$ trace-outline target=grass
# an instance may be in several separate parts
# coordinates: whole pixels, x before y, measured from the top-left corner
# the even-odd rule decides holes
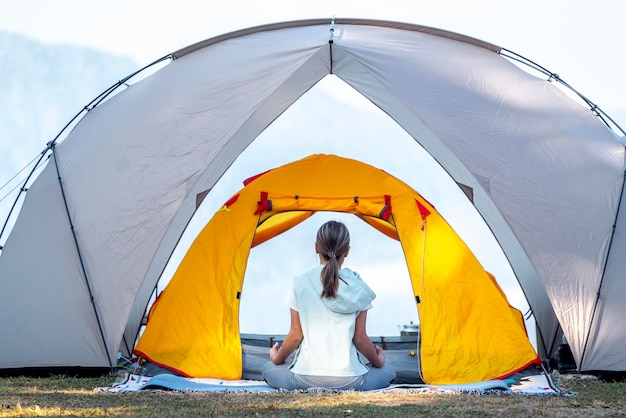
[[[187,417],[210,416],[317,417],[416,416],[444,416],[553,417],[626,416],[626,382],[612,383],[578,377],[558,380],[575,396],[567,397],[540,396],[455,394],[451,395],[407,393],[277,393],[269,394],[239,393],[188,393],[166,392],[116,393],[93,390],[99,387],[112,387],[115,377],[107,376],[96,378],[76,378],[64,376],[45,378],[14,377],[0,379],[0,417],[48,416],[105,417]]]

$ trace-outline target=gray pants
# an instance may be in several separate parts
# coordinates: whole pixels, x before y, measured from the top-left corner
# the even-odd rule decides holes
[[[352,389],[358,391],[364,391],[377,389],[388,387],[396,375],[395,370],[386,364],[381,368],[376,368],[370,365],[367,366],[368,370],[366,374],[359,376],[319,376],[303,375],[292,373],[289,364],[277,365],[270,361],[263,366],[262,375],[266,382],[271,386],[275,388],[289,390],[305,390],[311,388],[318,387],[337,390],[347,390]]]

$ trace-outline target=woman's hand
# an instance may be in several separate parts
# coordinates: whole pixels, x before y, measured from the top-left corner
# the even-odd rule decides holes
[[[273,363],[277,365],[283,364],[284,360],[280,359],[279,352],[279,345],[277,341],[270,349],[270,358]]]
[[[382,367],[383,364],[384,366],[385,361],[385,357],[384,350],[379,346],[375,346],[375,349],[376,355],[379,361],[380,366],[377,367]]]
[[[357,316],[355,326],[355,333],[353,339],[353,341],[356,347],[367,359],[374,367],[378,368],[383,367],[385,360],[384,350],[378,346],[374,346],[366,332],[366,326],[367,310],[360,312]]]
[[[279,344],[275,343],[270,349],[270,358],[273,363],[277,365],[284,364],[290,354],[294,352],[299,346],[303,336],[298,312],[292,309],[290,309],[291,324],[290,329],[285,338],[281,347],[279,349]]]

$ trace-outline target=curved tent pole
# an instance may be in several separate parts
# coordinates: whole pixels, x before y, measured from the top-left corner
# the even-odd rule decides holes
[[[334,35],[334,30],[335,20],[334,15],[331,21],[331,22],[331,23],[329,39],[329,63],[330,61],[329,70],[329,74],[333,75],[333,49],[332,49],[334,41],[333,39]]]
[[[602,121],[609,129],[613,130],[613,128],[617,129],[622,135],[626,136],[626,131],[599,107],[585,96],[559,77],[559,75],[548,70],[544,67],[525,57],[505,48],[501,48],[500,55],[523,64],[534,69],[535,70],[548,76],[548,81],[554,80],[558,82],[575,94],[590,107],[590,108]]]
[[[164,61],[172,59],[172,54],[168,54],[160,58],[147,65],[132,73],[120,80],[95,98],[88,106],[90,106],[90,109],[97,106],[115,90],[122,85],[126,85],[127,81],[146,70],[147,69]]]
[[[67,130],[70,125],[85,111],[89,112],[92,109],[96,107],[104,100],[114,92],[122,85],[127,85],[127,81],[149,68],[165,60],[171,59],[171,54],[168,54],[130,74],[109,87],[99,94],[80,110],[61,130],[55,137],[54,139],[47,144],[48,146],[46,150],[54,146],[63,132]]]

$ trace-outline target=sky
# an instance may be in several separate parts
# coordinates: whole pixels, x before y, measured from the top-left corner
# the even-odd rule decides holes
[[[384,2],[367,0],[298,2],[284,0],[211,2],[186,0],[171,2],[112,0],[105,2],[24,0],[17,2],[3,0],[0,9],[0,30],[17,33],[45,43],[83,46],[134,59],[140,67],[176,50],[208,38],[235,30],[282,21],[318,18],[355,18],[378,19],[412,23],[457,32],[498,45],[528,58],[555,73],[611,116],[621,127],[626,127],[626,79],[623,75],[626,59],[623,51],[626,29],[622,19],[626,14],[626,2],[603,0],[591,2],[579,0],[562,1],[530,0],[522,2],[483,0],[469,2],[461,0],[411,1],[388,0]],[[439,208],[442,213],[468,243],[485,267],[504,282],[511,279],[511,272],[479,217],[464,205],[461,195],[443,184],[450,180],[434,178],[416,180],[419,191]],[[351,220],[345,220],[355,231],[352,254],[356,263],[368,264],[364,270],[370,276],[398,276],[397,290],[407,285],[403,278],[401,252],[392,241],[371,254],[371,239]],[[312,247],[313,238],[296,229],[274,243],[251,254],[249,266],[250,283],[261,280],[263,276],[276,275],[289,278],[294,267],[285,261],[294,241],[307,241],[304,248]],[[320,93],[337,99],[324,112],[342,112],[347,108],[356,109],[353,125],[365,118],[375,120],[378,128],[392,134],[403,146],[407,144],[405,136],[366,102],[330,80],[320,84]],[[372,285],[382,301],[402,312],[401,317],[381,318],[372,313],[374,334],[394,334],[399,324],[417,320],[411,300],[397,301],[391,285]],[[247,158],[260,150],[265,141],[274,141],[276,137],[302,129],[317,129],[299,126],[298,118],[307,115],[307,100],[303,101],[279,119],[247,153]],[[236,162],[224,180],[215,190],[214,204],[202,209],[208,215],[241,185],[240,180],[254,174],[247,159]],[[259,316],[257,308],[247,308],[245,287],[242,302],[242,332],[259,331],[252,318]],[[525,301],[514,285],[504,284],[513,305],[523,310]],[[353,156],[376,160],[376,150],[361,150]],[[422,159],[423,155],[407,148],[406,158]],[[395,175],[405,180],[415,174],[399,169]],[[286,327],[286,318],[273,320],[273,326]],[[331,145],[320,142],[320,151],[327,151]],[[306,262],[315,263],[313,252]],[[315,225],[319,225],[323,219],[315,218]],[[280,311],[282,304],[270,308]],[[201,219],[196,222],[200,225],[207,219]],[[276,296],[256,294],[265,298]]]

